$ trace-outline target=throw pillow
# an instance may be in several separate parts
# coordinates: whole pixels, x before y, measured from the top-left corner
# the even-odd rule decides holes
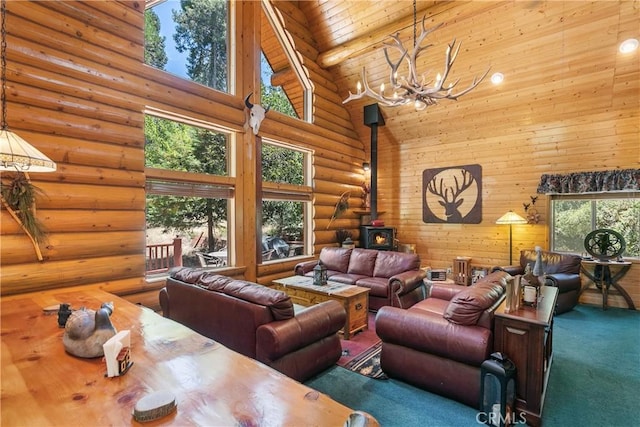
[[[372,277],[378,251],[369,249],[353,249],[349,262],[348,273],[351,274],[367,276]]]
[[[345,248],[325,247],[321,251],[319,258],[320,260],[328,270],[338,271],[343,273],[347,272],[352,249]]]

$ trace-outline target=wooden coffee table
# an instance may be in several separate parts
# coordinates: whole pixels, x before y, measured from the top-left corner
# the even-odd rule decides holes
[[[329,300],[335,300],[342,304],[347,314],[346,322],[342,332],[345,340],[350,339],[351,335],[361,330],[366,330],[368,326],[368,297],[369,289],[367,288],[330,281],[324,286],[319,286],[313,285],[313,278],[305,276],[298,275],[274,280],[271,287],[286,292],[291,298],[293,303],[305,306],[311,306]]]

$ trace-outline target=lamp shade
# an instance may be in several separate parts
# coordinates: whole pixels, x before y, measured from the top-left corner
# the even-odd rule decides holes
[[[510,211],[505,214],[499,218],[496,222],[496,224],[527,224],[527,220],[510,210]]]
[[[0,170],[30,172],[52,172],[56,170],[56,164],[45,155],[19,136],[5,128],[0,130]]]

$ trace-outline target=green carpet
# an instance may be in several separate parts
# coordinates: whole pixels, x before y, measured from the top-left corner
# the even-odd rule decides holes
[[[640,419],[640,311],[613,308],[603,311],[600,307],[580,305],[573,310],[556,317],[554,327],[554,358],[543,413],[543,426],[637,426]],[[378,380],[366,377],[336,366],[305,383],[351,408],[368,412],[383,426],[477,426],[476,418],[477,410],[454,401],[419,389],[394,379]]]

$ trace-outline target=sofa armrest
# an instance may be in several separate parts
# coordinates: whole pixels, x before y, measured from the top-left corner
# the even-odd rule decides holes
[[[313,270],[314,267],[318,264],[318,260],[314,260],[310,261],[306,261],[298,263],[294,268],[295,275],[298,275],[303,276],[307,273]]]
[[[346,318],[346,313],[342,305],[336,301],[331,300],[310,307],[296,314],[293,318],[264,324],[258,327],[256,333],[256,359],[262,362],[274,361],[285,355],[302,348],[336,333],[345,326]]]
[[[478,325],[468,326],[455,324],[448,321],[439,314],[420,310],[407,310],[386,306],[380,308],[376,316],[375,323],[376,332],[383,342],[401,346],[409,348],[422,353],[427,353],[454,360],[475,366],[479,366],[489,355],[492,349],[493,340],[491,330]]]
[[[427,297],[450,301],[455,295],[461,291],[467,287],[465,287],[460,285],[442,282],[432,281],[430,282],[429,291]]]
[[[508,273],[513,276],[518,275],[523,275],[524,273],[524,269],[522,266],[518,265],[513,265],[509,266],[496,266],[492,267],[491,272],[500,271],[504,271]]]
[[[168,318],[169,318],[170,314],[169,309],[170,311],[169,300],[169,296],[167,291],[166,288],[162,288],[159,293],[159,301],[162,312],[163,317]]]
[[[389,278],[390,288],[398,295],[402,295],[424,285],[423,280],[426,276],[426,271],[419,269],[417,270],[410,270],[395,275]]]
[[[580,276],[579,274],[557,273],[545,275],[547,285],[553,286],[558,288],[560,293],[561,293],[573,290],[578,291],[580,290],[582,285]]]

